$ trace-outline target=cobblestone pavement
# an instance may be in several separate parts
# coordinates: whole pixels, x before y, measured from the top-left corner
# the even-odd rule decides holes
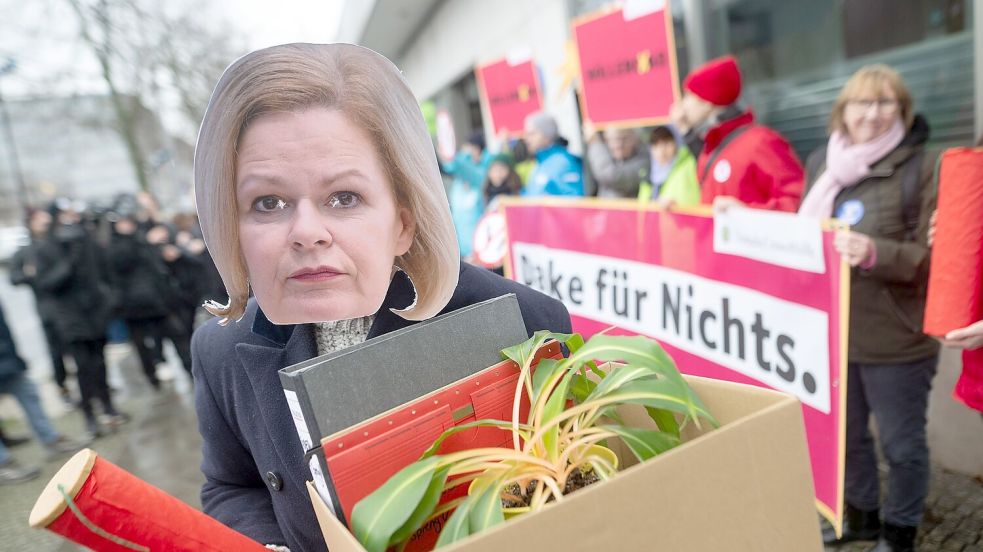
[[[936,468],[932,472],[929,494],[926,506],[926,515],[917,540],[918,548],[921,552],[983,552],[983,481]],[[848,552],[864,552],[873,546],[871,542],[853,543],[838,548],[828,547],[827,551]]]

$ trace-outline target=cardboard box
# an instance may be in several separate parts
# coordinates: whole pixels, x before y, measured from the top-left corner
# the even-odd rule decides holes
[[[822,551],[818,514],[816,513],[800,403],[792,397],[766,389],[695,377],[686,378],[722,426],[699,434],[691,424],[680,446],[640,465],[616,443],[610,443],[626,467],[611,480],[582,489],[536,513],[516,517],[499,526],[441,550],[479,552],[531,550],[573,551],[578,550],[763,551]],[[331,552],[365,552],[358,542],[327,508],[311,484],[307,484],[325,540]],[[641,409],[626,408],[621,413],[629,425],[653,425]]]

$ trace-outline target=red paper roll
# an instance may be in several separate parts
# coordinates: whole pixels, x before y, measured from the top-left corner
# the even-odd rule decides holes
[[[983,318],[983,148],[956,148],[944,152],[940,166],[937,220],[931,262],[931,267],[923,331],[929,335],[942,336],[952,330],[964,327]]]
[[[95,550],[128,552],[138,550],[269,552],[264,546],[227,527],[210,517],[103,459],[90,449],[85,449],[73,456],[55,475],[42,492],[30,515],[30,526],[38,528],[45,528],[67,539]],[[71,499],[71,506],[65,499],[65,494]],[[73,507],[81,513],[84,519],[77,515]]]

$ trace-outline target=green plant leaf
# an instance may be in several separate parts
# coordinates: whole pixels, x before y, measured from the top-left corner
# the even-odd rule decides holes
[[[565,364],[554,359],[542,359],[537,365],[535,372],[533,374],[533,395],[531,403],[536,404],[546,382],[552,380],[555,375],[566,366]]]
[[[446,467],[435,471],[430,483],[415,509],[405,523],[390,538],[389,546],[393,546],[409,539],[429,519],[440,500],[450,467]]]
[[[678,437],[656,430],[644,429],[612,425],[599,426],[610,431],[616,433],[640,461],[644,461],[678,445],[680,441]]]
[[[561,379],[551,393],[542,410],[542,417],[538,424],[547,424],[565,410],[571,380],[575,373],[569,370]],[[559,434],[559,425],[548,430],[542,437],[542,442],[548,457],[552,461],[557,460],[560,454],[558,442]]]
[[[594,389],[595,389],[598,384],[588,378],[582,373],[575,373],[571,379],[570,391],[577,403],[583,403]]]
[[[662,378],[654,380],[650,379],[634,380],[624,385],[617,391],[606,396],[606,400],[621,396],[625,402],[681,413],[688,418],[695,420],[700,417],[708,420],[716,426],[716,421],[684,380],[678,380]]]
[[[369,552],[384,552],[388,546],[394,533],[405,524],[424,498],[432,482],[440,457],[433,457],[413,463],[401,470],[378,489],[358,502],[353,509],[351,524],[353,534]]]
[[[478,488],[471,491],[477,493],[474,503],[469,512],[469,527],[472,534],[479,532],[502,523],[505,521],[501,500],[501,482],[499,478],[489,478],[488,480],[480,479],[476,480]]]
[[[642,336],[620,336],[594,335],[575,355],[571,355],[571,360],[575,362],[585,362],[592,360],[622,362],[627,365],[634,365],[644,367],[666,378],[682,380],[681,376],[673,361],[656,341]]]
[[[679,438],[680,434],[680,427],[673,413],[667,410],[649,407],[646,407],[646,410],[652,420],[656,423],[660,430],[664,432]]]
[[[535,352],[547,341],[552,338],[565,343],[571,336],[577,334],[556,334],[543,330],[535,332],[532,337],[523,342],[513,346],[501,350],[503,357],[511,360],[522,366],[526,360],[534,356]],[[557,339],[558,337],[563,339]]]
[[[445,440],[454,434],[464,431],[479,427],[493,427],[508,431],[512,430],[513,426],[511,421],[507,421],[492,419],[483,419],[455,426],[445,430],[421,456],[421,460],[431,457],[436,454]],[[519,424],[520,435],[526,438],[531,431],[530,427],[524,424]]]
[[[625,365],[609,372],[597,385],[591,394],[587,397],[586,402],[603,398],[612,392],[616,391],[631,382],[636,380],[657,377],[648,369],[641,366]]]
[[[436,543],[435,548],[439,548],[466,538],[471,534],[469,517],[470,511],[473,508],[477,495],[469,495],[462,503],[458,505],[443,527]]]

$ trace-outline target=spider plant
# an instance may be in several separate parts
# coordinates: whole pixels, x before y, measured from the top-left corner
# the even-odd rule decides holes
[[[618,438],[642,462],[679,444],[681,425],[691,421],[699,426],[701,417],[716,426],[716,422],[682,377],[669,356],[656,341],[643,337],[596,335],[585,343],[580,334],[559,334],[541,331],[525,342],[502,351],[520,367],[511,420],[481,420],[447,429],[419,459],[399,472],[353,507],[351,531],[369,552],[379,552],[404,545],[425,522],[454,510],[438,535],[437,548],[503,522],[507,515],[536,511],[554,500],[558,502],[579,483],[610,479],[617,470],[617,456],[603,445],[609,438]],[[512,447],[471,449],[441,455],[437,453],[447,436],[477,427],[493,427],[511,433]],[[627,403],[644,406],[658,429],[625,426],[616,409]],[[562,360],[543,359],[532,369],[534,353],[550,339],[564,343],[571,354]],[[440,503],[443,492],[465,484],[470,486],[467,495]],[[527,419],[520,419],[519,408],[523,392],[530,404]],[[605,372],[594,361],[617,362]]]

